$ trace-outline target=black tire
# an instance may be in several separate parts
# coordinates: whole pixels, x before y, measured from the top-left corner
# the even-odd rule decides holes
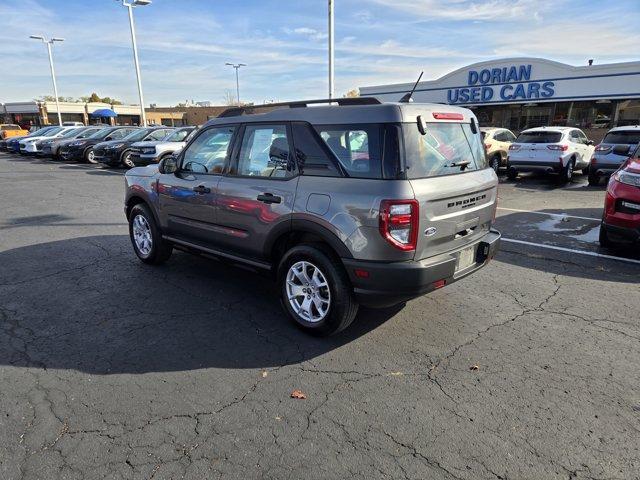
[[[93,147],[89,147],[84,151],[83,156],[85,163],[95,164],[99,163],[95,160],[94,156]]]
[[[599,237],[599,242],[601,247],[606,248],[611,248],[611,242],[608,237],[606,230],[603,223],[602,222],[600,226]]]
[[[582,174],[586,176],[590,174],[590,168],[588,167],[582,169]]]
[[[600,176],[594,171],[589,170],[588,177],[588,184],[591,186],[595,186],[599,185],[600,180]]]
[[[120,161],[121,165],[125,168],[133,168],[136,166],[130,158],[130,156],[132,152],[131,150],[126,150],[121,154],[120,159]]]
[[[516,168],[510,167],[507,171],[507,176],[509,180],[515,180],[518,176],[518,172]]]
[[[142,203],[134,206],[129,215],[129,233],[134,251],[140,260],[145,263],[157,265],[165,262],[171,256],[173,248],[171,244],[166,241],[162,238],[161,232],[148,206]],[[139,247],[134,238],[134,223],[138,216],[143,217],[150,230],[151,244],[150,249],[147,253]]]
[[[281,295],[281,301],[291,320],[300,328],[306,332],[316,336],[326,336],[335,334],[347,328],[353,321],[357,313],[359,305],[355,300],[350,282],[342,264],[338,258],[320,245],[298,245],[286,252],[279,264],[277,275],[277,280]],[[287,290],[287,275],[291,267],[301,261],[308,262],[319,269],[326,280],[330,296],[330,301],[328,309],[324,317],[316,322],[310,322],[295,311],[289,300]]]
[[[573,177],[573,168],[575,164],[575,160],[573,158],[568,161],[568,162],[566,166],[562,171],[559,176],[559,179],[560,183],[566,184],[571,182]]]
[[[502,158],[500,154],[496,153],[491,157],[490,164],[491,168],[497,173],[495,174],[499,174],[500,166],[501,166]]]

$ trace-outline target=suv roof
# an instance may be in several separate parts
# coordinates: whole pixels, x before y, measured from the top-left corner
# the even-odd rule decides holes
[[[627,131],[631,131],[640,130],[640,125],[634,125],[630,126],[626,126],[616,127],[609,130],[608,133],[610,132]]]
[[[376,98],[364,97],[355,99],[340,99],[303,101],[278,104],[270,104],[248,107],[236,107],[226,110],[218,117],[207,122],[204,126],[217,125],[233,123],[252,123],[274,121],[302,121],[314,124],[332,123],[339,124],[384,123],[399,123],[409,121],[413,122],[418,115],[427,115],[434,112],[458,113],[463,116],[462,122],[470,123],[472,115],[468,109],[443,104],[421,103],[379,102]],[[272,110],[264,113],[253,113],[261,108],[272,108]],[[321,103],[339,103],[337,105],[308,106]],[[433,117],[430,122],[447,122],[450,120],[437,120]]]
[[[560,133],[564,133],[568,131],[575,130],[581,130],[577,127],[564,127],[558,126],[548,127],[542,126],[544,127],[535,127],[524,130],[520,133],[530,132],[543,131],[548,131]]]

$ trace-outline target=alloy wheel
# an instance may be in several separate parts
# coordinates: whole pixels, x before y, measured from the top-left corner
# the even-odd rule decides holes
[[[319,322],[325,318],[330,308],[331,302],[331,295],[326,277],[322,271],[312,263],[305,261],[299,261],[290,266],[286,276],[286,291],[288,300],[292,309],[303,320],[311,323],[315,323]]]
[[[153,243],[150,225],[147,220],[143,215],[136,215],[132,223],[133,238],[136,246],[141,255],[148,256],[151,252]]]

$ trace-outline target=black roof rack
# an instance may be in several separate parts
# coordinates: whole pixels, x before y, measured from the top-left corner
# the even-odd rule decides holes
[[[383,103],[374,97],[346,97],[342,98],[307,100],[265,104],[231,107],[223,111],[218,117],[228,117],[261,113],[265,113],[273,109],[282,108],[303,108],[313,104],[327,104],[336,103],[340,106],[369,105],[377,105]]]

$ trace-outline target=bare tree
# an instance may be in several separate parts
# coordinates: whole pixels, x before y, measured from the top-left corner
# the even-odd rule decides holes
[[[225,105],[232,106],[237,105],[237,101],[235,96],[230,90],[226,90],[223,98],[223,102]]]

